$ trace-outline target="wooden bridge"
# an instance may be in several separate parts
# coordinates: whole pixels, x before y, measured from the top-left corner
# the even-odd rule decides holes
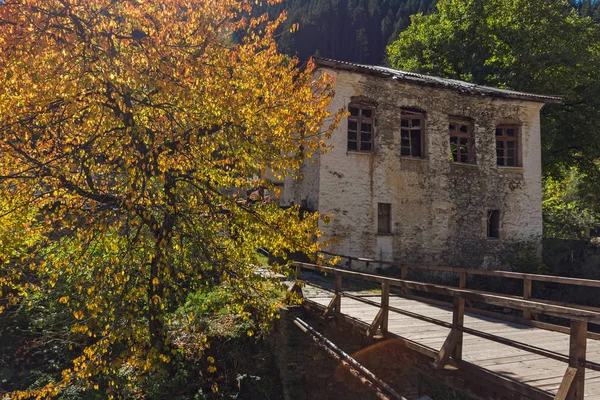
[[[345,257],[345,268],[309,264],[296,262],[296,290],[301,290],[307,307],[363,330],[367,338],[376,336],[399,339],[409,351],[429,359],[428,365],[432,372],[443,370],[456,370],[479,381],[486,381],[500,389],[502,396],[491,395],[465,387],[459,388],[468,394],[481,398],[582,399],[600,399],[600,334],[588,331],[589,324],[600,324],[600,308],[587,307],[532,298],[532,282],[545,282],[594,288],[600,288],[600,281],[544,275],[497,271],[411,265],[399,265],[389,262],[349,257]],[[467,288],[467,278],[470,274],[523,281],[523,296],[515,296],[486,292]],[[409,270],[428,271],[458,275],[458,287],[427,283],[407,279]],[[401,279],[390,278],[379,275],[351,270],[352,262],[396,266],[401,272]],[[519,316],[490,311],[491,306],[521,311]],[[361,284],[377,284],[375,291],[356,287]],[[539,321],[541,315],[549,317],[552,323]],[[326,274],[332,282],[322,279],[314,278]],[[553,323],[561,320],[567,322],[566,326]],[[446,297],[450,302],[438,300]]]

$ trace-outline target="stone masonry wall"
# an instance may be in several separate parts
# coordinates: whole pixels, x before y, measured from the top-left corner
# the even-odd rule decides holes
[[[347,119],[343,120],[328,142],[334,148],[309,165],[303,182],[296,182],[294,198],[310,200],[322,214],[332,214],[332,221],[319,227],[324,233],[323,240],[332,241],[330,251],[348,255],[406,262],[477,267],[497,267],[508,243],[533,240],[539,243],[542,231],[541,153],[539,115],[542,103],[464,94],[452,90],[415,85],[390,79],[349,72],[327,69],[323,70],[336,78],[335,96],[330,106],[332,112],[348,105],[352,99],[359,97],[376,103],[375,122],[375,151],[370,153],[347,152]],[[425,112],[425,157],[421,159],[400,156],[400,117],[402,108],[416,108]],[[474,123],[476,165],[451,162],[448,127],[450,116],[470,118]],[[508,123],[521,125],[520,151],[521,167],[497,167],[496,162],[495,126]],[[392,235],[377,235],[377,203],[390,203],[392,208]],[[501,210],[500,239],[487,239],[486,219],[488,210]]]

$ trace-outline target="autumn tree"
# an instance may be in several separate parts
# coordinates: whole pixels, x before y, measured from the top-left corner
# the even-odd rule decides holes
[[[190,293],[216,283],[229,287],[230,307],[272,318],[275,310],[264,298],[270,281],[255,272],[256,248],[263,247],[280,257],[295,251],[314,253],[317,249],[316,215],[300,217],[297,207],[285,210],[259,196],[266,190],[275,193],[270,181],[260,178],[267,170],[280,178],[297,169],[305,159],[325,148],[321,138],[331,132],[340,115],[330,116],[326,109],[332,95],[332,80],[326,76],[315,77],[313,63],[300,70],[297,61],[278,54],[272,33],[286,16],[270,21],[265,17],[252,17],[251,0],[7,0],[0,3],[0,245],[0,310],[32,306],[54,295],[70,313],[70,330],[82,338],[71,367],[64,370],[60,379],[41,388],[12,393],[12,399],[57,395],[69,382],[91,384],[93,376],[108,376],[126,366],[138,376],[154,368],[167,368],[177,349],[169,333],[174,323],[168,316]],[[106,391],[116,393],[116,383],[108,381]],[[259,187],[256,197],[244,195]]]

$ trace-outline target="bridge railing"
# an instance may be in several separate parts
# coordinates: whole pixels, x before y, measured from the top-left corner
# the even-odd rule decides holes
[[[496,270],[490,270],[433,266],[414,264],[348,256],[325,252],[320,253],[330,257],[338,257],[346,261],[345,265],[348,269],[352,269],[352,263],[364,263],[368,269],[371,264],[383,266],[400,268],[402,279],[407,279],[409,270],[452,273],[459,276],[459,288],[467,288],[467,276],[485,276],[521,280],[523,285],[522,296],[505,295],[512,297],[518,297],[525,300],[533,299],[532,282],[542,282],[584,287],[600,288],[600,280],[567,277]],[[548,330],[569,333],[569,329],[556,324],[538,321],[538,313],[526,310],[522,310],[522,318],[491,312],[485,310],[469,309],[472,311],[502,319],[518,322]],[[546,303],[600,312],[600,308],[576,304],[572,304],[547,300],[542,300]],[[588,338],[600,340],[600,334],[589,332]],[[429,299],[418,298],[425,301],[436,302]]]
[[[586,348],[588,333],[588,323],[600,323],[600,312],[586,309],[571,307],[535,299],[488,293],[465,288],[467,274],[472,273],[532,280],[536,278],[558,280],[575,284],[573,280],[584,281],[590,285],[595,281],[498,271],[484,271],[435,267],[419,267],[450,272],[458,272],[460,276],[459,288],[435,284],[410,281],[403,272],[401,279],[333,267],[296,262],[296,280],[300,281],[300,274],[303,269],[334,275],[333,297],[325,311],[325,315],[331,314],[336,315],[341,314],[341,300],[342,296],[375,306],[379,308],[377,315],[366,331],[367,336],[371,336],[379,329],[384,335],[388,333],[388,319],[390,311],[449,328],[450,332],[434,361],[433,366],[439,369],[449,362],[457,363],[462,361],[463,333],[479,337],[567,363],[568,366],[555,399],[573,398],[582,400],[586,368],[600,372],[600,364],[586,360]],[[525,314],[541,314],[568,319],[570,326],[567,330],[570,336],[569,356],[559,353],[473,329],[464,327],[465,301],[471,301],[520,310]],[[409,311],[390,306],[390,291],[391,287],[398,288],[404,294],[417,291],[452,297],[452,323],[417,314]],[[342,291],[342,277],[373,283],[381,284],[381,299],[379,303],[369,299]],[[311,282],[312,286],[320,286]]]

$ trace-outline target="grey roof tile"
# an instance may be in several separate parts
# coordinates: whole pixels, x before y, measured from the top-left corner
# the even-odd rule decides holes
[[[559,103],[563,100],[561,96],[549,95],[542,95],[515,91],[479,85],[459,80],[443,78],[378,66],[373,66],[322,58],[314,58],[318,67],[330,68],[375,75],[408,82],[420,85],[440,87],[458,91],[464,93],[479,95],[483,95],[547,103]]]

